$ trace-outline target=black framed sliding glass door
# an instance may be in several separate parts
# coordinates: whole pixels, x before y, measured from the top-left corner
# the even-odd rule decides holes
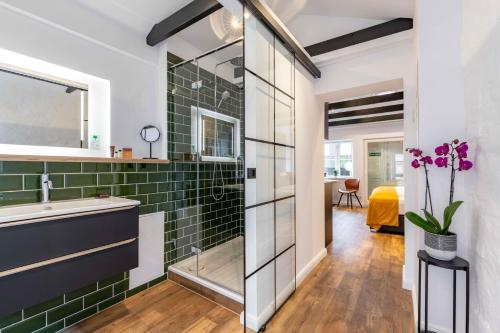
[[[244,76],[245,84],[245,160],[246,171],[245,178],[245,262],[244,266],[245,288],[245,300],[244,323],[246,327],[258,332],[294,292],[296,287],[295,232],[295,155],[294,56],[267,27],[249,12],[245,12],[244,42],[245,62]]]

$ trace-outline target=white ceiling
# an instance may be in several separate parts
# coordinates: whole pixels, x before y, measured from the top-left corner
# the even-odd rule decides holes
[[[296,36],[303,35],[303,30],[323,31],[324,34],[337,35],[353,31],[358,28],[368,26],[373,23],[381,22],[400,17],[413,17],[414,5],[414,0],[264,0]],[[154,24],[169,16],[192,1],[190,0],[74,0],[80,5],[112,20],[138,33],[147,34]]]
[[[210,21],[210,16],[207,17],[199,21],[178,33],[173,37],[181,38],[195,46],[198,49],[204,52],[214,49],[225,44],[225,41],[221,40],[215,33]],[[218,15],[219,11],[210,15]],[[219,10],[224,12],[224,9]],[[194,57],[198,55],[194,55]]]
[[[193,0],[75,0],[79,5],[95,12],[145,37],[154,25],[177,11]]]
[[[264,0],[283,22],[302,45],[306,46],[375,25],[399,17],[413,17],[414,7],[414,0]]]
[[[263,0],[271,7],[276,14],[285,24],[302,46],[306,46],[355,31],[381,23],[399,17],[413,17],[414,5],[415,0]],[[138,35],[145,37],[154,25],[188,4],[192,0],[74,0],[78,5],[94,12],[113,21]],[[204,51],[217,47],[224,43],[213,32],[209,22],[205,19],[176,35],[175,37],[183,39],[193,45],[198,49]]]
[[[150,31],[153,25],[168,17],[192,1],[193,0],[75,0],[78,5],[92,11],[97,14],[105,17],[133,32],[145,38]],[[185,47],[185,43],[181,44],[185,49],[185,55],[188,59],[224,44],[222,40],[217,37],[212,28],[208,16],[170,38],[172,45],[178,42],[179,38],[192,45],[193,47]],[[197,55],[192,52],[199,52]]]
[[[299,14],[308,15],[355,17],[373,19],[380,19],[384,20],[399,17],[413,17],[414,0],[265,0],[277,13],[290,11],[291,7],[299,9]],[[293,6],[289,5],[293,2]]]

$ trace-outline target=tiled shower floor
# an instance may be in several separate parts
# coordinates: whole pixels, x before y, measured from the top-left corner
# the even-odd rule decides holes
[[[198,256],[193,256],[169,267],[169,269],[183,276],[196,282],[200,278],[228,290],[230,294],[237,294],[232,296],[226,295],[232,298],[238,298],[238,300],[242,298],[244,281],[243,274],[243,237],[239,236],[223,244],[219,245],[204,252]],[[199,269],[197,275],[197,259]]]

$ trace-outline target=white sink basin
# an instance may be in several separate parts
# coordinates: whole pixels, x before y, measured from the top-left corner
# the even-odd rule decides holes
[[[137,206],[141,203],[138,201],[115,197],[109,197],[100,199],[94,198],[75,200],[56,201],[47,203],[41,203],[9,206],[0,208],[0,223],[10,222],[56,216],[103,210],[120,208]]]

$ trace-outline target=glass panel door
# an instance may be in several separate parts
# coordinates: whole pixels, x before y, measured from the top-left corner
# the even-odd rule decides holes
[[[368,197],[374,189],[379,186],[403,186],[404,155],[403,140],[391,140],[393,141],[373,142],[367,142],[367,165],[368,187]]]
[[[168,152],[174,176],[169,181],[170,190],[175,191],[172,205],[167,207],[166,222],[171,225],[170,230],[167,234],[168,260],[176,262],[168,269],[178,274],[190,276],[197,276],[199,270],[198,249],[201,249],[199,224],[200,214],[200,192],[199,151],[197,146],[199,129],[199,123],[197,119],[202,115],[198,112],[199,98],[199,92],[197,88],[198,76],[198,63],[194,61],[175,63],[182,60],[169,54],[168,85]]]
[[[243,142],[244,106],[243,71],[243,42],[238,42],[197,59],[198,67],[198,107],[196,111],[198,115],[198,131],[197,135],[199,160],[199,218],[198,225],[199,233],[198,276],[229,291],[236,298],[243,300],[243,257],[244,253],[243,230],[244,226],[243,203],[244,198],[243,177],[243,155],[246,148]]]
[[[245,164],[246,171],[245,180],[245,300],[244,320],[245,328],[258,332],[285,302],[295,290],[295,147],[294,72],[294,57],[262,23],[250,13],[246,13],[245,20]]]

